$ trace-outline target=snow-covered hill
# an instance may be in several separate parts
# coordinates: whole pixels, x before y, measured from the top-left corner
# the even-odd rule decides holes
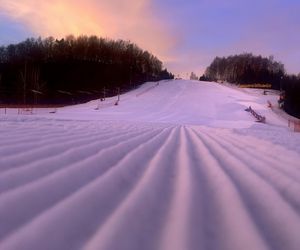
[[[48,250],[89,249],[95,250],[142,249],[198,249],[300,249],[300,134],[289,131],[285,120],[273,113],[267,106],[267,99],[275,103],[277,98],[275,94],[262,95],[261,90],[237,89],[213,83],[177,80],[145,84],[139,88],[121,96],[119,105],[115,105],[116,97],[107,99],[103,102],[93,101],[85,104],[58,109],[56,113],[49,113],[49,109],[35,110],[33,115],[18,115],[16,110],[8,110],[6,115],[1,110],[0,123],[0,249]],[[249,106],[266,117],[266,124],[256,123],[254,118],[243,110]]]

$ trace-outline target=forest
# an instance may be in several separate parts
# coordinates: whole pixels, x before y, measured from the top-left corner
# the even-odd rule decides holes
[[[199,77],[201,81],[212,81],[227,82],[240,85],[253,84],[259,86],[265,84],[270,84],[272,89],[281,90],[285,95],[283,109],[288,113],[299,118],[300,118],[300,73],[298,76],[286,74],[285,66],[280,62],[275,61],[273,56],[268,57],[256,56],[250,53],[246,53],[227,57],[216,57],[213,61],[207,68],[203,76]]]
[[[72,104],[79,103],[98,98],[103,98],[127,91],[136,87],[140,84],[146,81],[157,81],[163,79],[169,79],[175,77],[164,68],[161,61],[149,52],[141,49],[135,44],[129,41],[108,39],[95,36],[83,36],[75,37],[71,35],[60,40],[49,37],[44,39],[38,38],[31,38],[17,44],[12,44],[0,47],[0,103],[5,104]]]

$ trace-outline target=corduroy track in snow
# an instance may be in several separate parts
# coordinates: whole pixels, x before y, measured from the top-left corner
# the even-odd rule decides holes
[[[270,150],[262,151],[262,147],[268,149],[270,142],[257,139],[258,149],[248,142],[248,137],[235,134],[230,130],[220,130],[199,126],[105,121],[97,122],[82,122],[42,121],[36,128],[36,122],[23,122],[22,128],[16,128],[15,133],[3,136],[0,142],[0,250],[32,250],[39,249],[48,250],[84,249],[88,250],[105,249],[170,249],[174,250],[195,249],[279,249],[298,250],[300,245],[300,171],[298,163],[289,160],[289,156],[294,157],[295,152],[284,149],[285,157],[280,157]]]

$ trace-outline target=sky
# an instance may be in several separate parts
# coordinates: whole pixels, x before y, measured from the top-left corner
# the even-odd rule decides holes
[[[5,45],[22,41],[29,37],[46,37],[50,36],[61,38],[71,34],[76,35],[95,35],[108,38],[129,40],[157,56],[169,71],[184,78],[190,75],[193,70],[199,77],[216,56],[226,56],[248,52],[257,55],[268,56],[273,55],[275,60],[282,62],[285,66],[287,73],[298,74],[300,70],[300,0],[42,0],[0,0],[0,45]]]

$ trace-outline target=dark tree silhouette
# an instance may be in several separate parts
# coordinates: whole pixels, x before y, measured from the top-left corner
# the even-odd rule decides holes
[[[106,89],[106,95],[114,95],[118,87],[122,91],[127,91],[146,81],[160,80],[166,78],[173,78],[173,75],[166,70],[162,68],[162,62],[153,55],[148,52],[143,50],[136,45],[128,41],[107,39],[94,36],[83,36],[75,37],[71,35],[61,39],[54,39],[52,36],[44,39],[39,38],[37,39],[31,38],[19,43],[0,47],[0,102],[5,103],[31,103],[39,101],[46,103],[60,103],[81,102],[97,98],[102,94],[104,86]]]
[[[271,55],[269,58],[264,58],[260,56],[255,56],[250,53],[245,53],[243,54],[221,58],[217,56],[206,70],[203,79],[207,79],[215,81],[224,81],[241,84],[270,83],[274,89],[279,89],[279,80],[285,73],[284,65],[282,63],[274,61],[274,59]]]
[[[283,78],[281,84],[282,89],[284,90],[285,96],[284,106],[284,110],[288,113],[299,118],[300,118],[300,79],[299,75],[298,77],[294,75],[288,75]]]

